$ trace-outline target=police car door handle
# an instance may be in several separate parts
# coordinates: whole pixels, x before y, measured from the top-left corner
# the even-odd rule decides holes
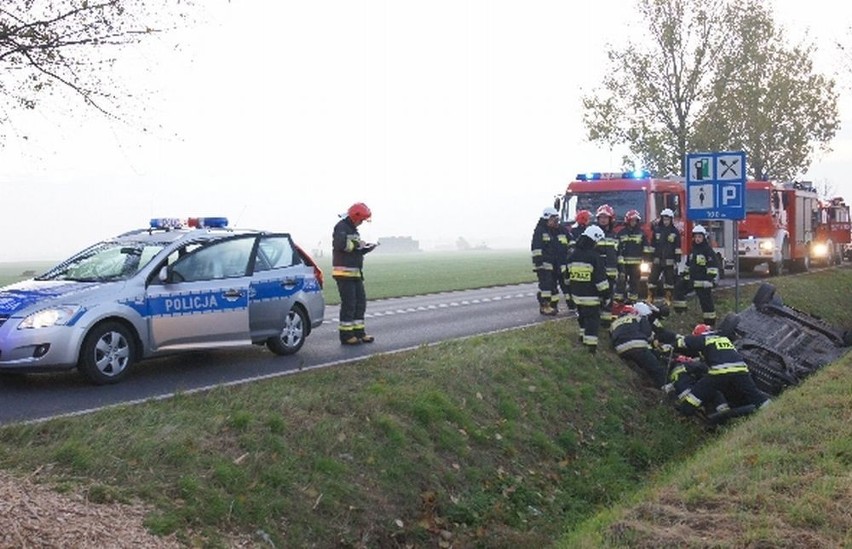
[[[297,283],[297,279],[295,278],[286,278],[281,282],[282,287],[291,287],[296,285]]]
[[[231,289],[224,292],[223,295],[226,299],[233,298],[238,298],[242,297],[243,293],[242,291],[235,289]]]

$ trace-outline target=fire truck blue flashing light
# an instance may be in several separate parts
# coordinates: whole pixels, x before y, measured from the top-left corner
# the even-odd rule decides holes
[[[581,173],[577,175],[576,180],[579,181],[595,181],[613,179],[646,179],[650,177],[650,172],[647,170],[633,170],[635,171],[619,172],[597,172]]]

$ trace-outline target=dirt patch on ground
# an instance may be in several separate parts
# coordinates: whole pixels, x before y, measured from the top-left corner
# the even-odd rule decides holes
[[[107,548],[140,547],[156,549],[180,548],[181,546],[173,536],[162,538],[150,534],[142,524],[148,509],[141,505],[129,505],[117,503],[103,504],[94,504],[78,494],[60,494],[29,479],[19,479],[0,471],[0,548]]]
[[[816,532],[785,524],[777,520],[766,522],[761,527],[771,530],[773,542],[769,545],[757,540],[749,540],[744,534],[749,528],[748,520],[735,500],[722,500],[708,501],[704,504],[687,507],[672,491],[664,491],[660,498],[655,501],[640,504],[632,508],[623,519],[613,524],[606,533],[607,540],[637,549],[679,548],[684,547],[743,547],[754,548],[771,547],[775,549],[809,547],[830,547],[835,545],[836,540],[825,539]]]

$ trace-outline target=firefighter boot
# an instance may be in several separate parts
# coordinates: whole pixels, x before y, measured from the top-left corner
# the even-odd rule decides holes
[[[552,308],[549,304],[541,304],[540,309],[540,314],[547,316],[555,316],[558,312]]]

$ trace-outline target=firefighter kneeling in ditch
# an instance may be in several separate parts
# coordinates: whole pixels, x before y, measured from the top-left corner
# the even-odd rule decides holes
[[[702,359],[706,368],[706,374],[698,364],[688,368],[684,363],[683,371],[671,370],[674,381],[673,391],[678,389],[676,408],[686,415],[700,414],[710,422],[734,415],[741,415],[763,407],[771,402],[769,396],[757,388],[744,360],[727,335],[716,332],[708,324],[697,324],[690,336],[680,335],[665,329],[657,330],[657,338],[661,343],[673,346],[673,351]]]
[[[612,323],[610,327],[610,341],[616,352],[622,359],[634,363],[646,373],[651,380],[654,387],[663,390],[667,380],[665,366],[661,364],[657,356],[652,350],[651,343],[654,339],[654,326],[652,322],[659,321],[654,318],[655,311],[659,314],[659,309],[642,301],[631,305],[624,305],[618,308],[614,308],[618,316]]]

